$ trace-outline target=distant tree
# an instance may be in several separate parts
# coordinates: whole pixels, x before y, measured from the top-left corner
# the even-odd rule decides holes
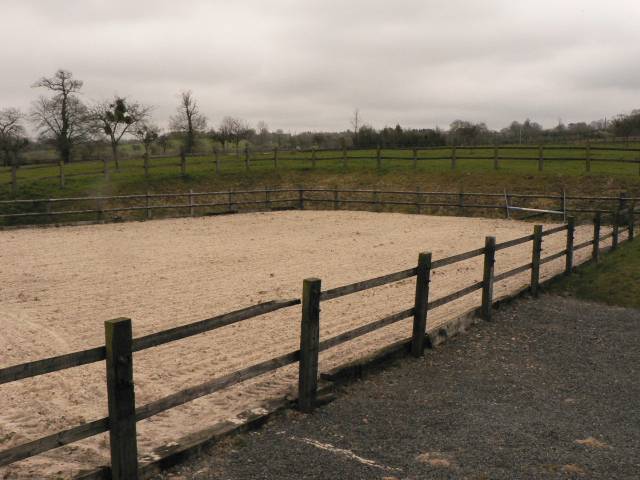
[[[611,123],[611,127],[614,135],[627,138],[636,135],[640,135],[640,110],[634,110],[631,114],[625,115],[620,115],[614,118]]]
[[[456,120],[450,124],[449,135],[451,143],[462,145],[472,145],[478,143],[479,139],[488,132],[486,124],[480,123],[475,124],[468,121]]]
[[[119,169],[119,162],[118,147],[123,137],[127,134],[133,134],[138,126],[144,123],[148,116],[150,111],[150,107],[134,102],[127,101],[125,98],[115,96],[113,100],[105,101],[94,106],[90,110],[90,116],[95,125],[95,129],[106,135],[110,142],[112,152],[112,156],[117,169]]]
[[[152,144],[157,141],[160,137],[159,133],[160,131],[156,125],[155,125],[142,122],[138,123],[137,128],[133,131],[133,135],[141,142],[144,147],[145,152],[145,156],[148,157],[150,153]]]
[[[89,121],[87,109],[77,96],[84,82],[75,80],[71,72],[60,69],[51,77],[43,77],[35,83],[33,87],[45,88],[54,95],[48,98],[42,96],[33,104],[31,118],[43,139],[52,139],[64,163],[70,163],[73,146],[87,138],[89,130]]]
[[[6,166],[18,162],[18,156],[20,152],[27,147],[28,143],[25,129],[22,123],[24,116],[20,111],[14,108],[0,109],[0,153],[2,153],[3,163]]]
[[[226,148],[226,142],[230,141],[234,143],[236,150],[236,154],[239,155],[239,142],[247,138],[251,131],[249,124],[244,120],[236,117],[226,116],[222,120],[218,131],[218,135],[223,144],[223,148]]]
[[[163,134],[158,137],[157,143],[160,145],[161,149],[162,147],[163,154],[166,154],[167,147],[169,146],[170,142],[170,138],[168,134]]]
[[[184,133],[184,147],[186,153],[193,153],[193,148],[195,144],[196,136],[203,133],[206,128],[207,120],[205,116],[200,113],[198,104],[190,90],[181,93],[180,98],[180,103],[177,109],[177,114],[171,118],[171,129]]]
[[[351,125],[353,129],[353,141],[355,145],[358,145],[358,138],[360,127],[362,123],[360,113],[358,108],[356,108],[353,113],[353,115],[350,121]]]

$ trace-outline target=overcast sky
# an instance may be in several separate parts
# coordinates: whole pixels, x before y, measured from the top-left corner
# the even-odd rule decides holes
[[[365,122],[377,127],[389,125],[444,127],[457,118],[485,122],[493,129],[527,117],[551,127],[559,121],[594,120],[640,107],[640,0],[503,0],[239,0],[231,1],[200,0],[0,0],[0,108],[18,107],[26,111],[39,92],[29,86],[41,76],[52,74],[58,67],[70,70],[84,82],[83,97],[87,103],[117,94],[153,105],[155,121],[164,127],[175,108],[180,90],[191,89],[213,127],[226,115],[241,116],[253,124],[265,120],[271,128],[289,131],[347,129],[354,108],[358,107]]]

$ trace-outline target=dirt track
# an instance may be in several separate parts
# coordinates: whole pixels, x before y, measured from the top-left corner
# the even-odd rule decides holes
[[[267,300],[299,296],[303,277],[322,277],[324,289],[412,267],[420,251],[432,251],[435,259],[484,246],[484,235],[495,235],[500,242],[531,233],[532,225],[500,220],[354,212],[297,211],[135,223],[8,231],[0,232],[2,276],[0,295],[3,334],[0,340],[0,367],[103,344],[103,321],[122,316],[133,318],[135,337]],[[203,381],[297,348],[299,329],[299,306],[134,355],[137,404],[141,405]],[[0,386],[0,450],[106,415],[103,363]],[[180,407],[139,424],[139,448],[142,455],[150,455],[154,448],[185,434],[258,405],[262,399],[290,393],[297,376],[293,366]],[[415,282],[411,279],[322,304],[321,337],[327,337],[412,306]],[[25,478],[70,473],[108,462],[107,435],[102,435],[0,470],[8,478]],[[410,322],[405,321],[321,354],[321,371],[411,334]],[[433,272],[430,298],[435,299],[482,278],[481,258]],[[497,253],[496,274],[530,261],[530,243]],[[454,316],[480,301],[478,293],[429,313],[430,326]],[[496,297],[523,286],[530,276],[526,273],[495,285]],[[565,235],[560,234],[545,238],[544,249],[547,254],[564,249]],[[564,267],[563,259],[543,266],[543,277]],[[578,228],[576,243],[589,238],[591,227]],[[589,253],[585,248],[577,260]]]

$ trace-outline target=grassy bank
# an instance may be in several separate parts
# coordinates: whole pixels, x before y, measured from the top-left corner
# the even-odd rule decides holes
[[[637,239],[631,242],[626,242],[616,251],[603,256],[599,264],[592,264],[579,268],[575,274],[570,277],[561,279],[553,283],[550,288],[552,292],[568,294],[587,300],[601,302],[607,304],[640,309],[640,240]]]

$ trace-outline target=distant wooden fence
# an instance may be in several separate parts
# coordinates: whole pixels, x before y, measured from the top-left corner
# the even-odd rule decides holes
[[[536,162],[539,171],[544,171],[546,161],[583,162],[585,172],[591,172],[592,164],[597,162],[613,164],[638,164],[640,173],[640,148],[582,145],[537,146],[527,145],[507,146],[509,145],[475,147],[471,146],[453,146],[410,148],[344,149],[340,150],[314,149],[304,151],[298,150],[280,150],[276,148],[269,152],[259,152],[245,148],[243,155],[233,158],[215,149],[210,153],[187,154],[179,153],[179,163],[168,163],[157,164],[153,161],[165,158],[175,158],[176,155],[166,155],[144,156],[140,165],[140,159],[124,159],[120,161],[122,165],[118,171],[138,171],[149,177],[153,168],[178,167],[180,175],[187,175],[189,168],[189,159],[200,157],[205,158],[213,172],[219,173],[225,164],[244,165],[244,169],[249,170],[254,165],[270,165],[275,169],[279,169],[279,161],[296,162],[315,169],[319,163],[330,161],[339,162],[345,168],[352,162],[370,161],[375,163],[377,169],[381,169],[385,161],[402,161],[412,164],[415,169],[419,163],[438,161],[448,161],[452,170],[457,169],[459,160],[490,161],[496,171],[507,161],[529,161]],[[67,173],[67,169],[83,163],[77,162],[67,165],[61,162],[32,164],[20,166],[0,167],[0,173],[9,171],[11,189],[14,194],[18,191],[19,179],[18,172],[57,168],[57,174],[49,173],[41,177],[31,177],[27,181],[57,180],[59,187],[64,189],[67,178],[87,176],[94,177],[103,176],[106,180],[110,179],[112,172],[109,159],[105,156],[102,160],[102,169]],[[553,152],[569,151],[583,151],[579,156],[560,156]],[[441,156],[425,156],[420,153],[443,151]],[[631,153],[636,158],[622,158],[614,156]],[[508,154],[516,151],[526,152],[522,155]],[[481,152],[477,156],[474,152]]]
[[[190,216],[223,214],[245,211],[289,209],[367,209],[375,211],[394,210],[418,213],[431,213],[438,209],[447,209],[448,213],[463,215],[473,212],[479,213],[496,212],[508,219],[516,212],[524,211],[523,219],[550,213],[562,213],[565,218],[570,215],[589,215],[599,213],[611,216],[629,206],[633,209],[640,197],[634,197],[622,192],[619,196],[583,196],[569,195],[564,191],[554,194],[535,194],[466,192],[462,190],[454,192],[423,191],[417,188],[412,191],[364,189],[313,188],[300,187],[296,188],[268,188],[257,190],[249,190],[173,193],[151,193],[127,195],[0,200],[0,224],[13,225],[71,222],[77,221],[100,222],[126,219],[150,219],[159,213],[165,218],[168,212],[174,216]]]
[[[633,212],[629,208],[616,214],[612,231],[601,235],[601,215],[597,214],[594,221],[593,239],[574,245],[575,222],[571,217],[567,224],[546,230],[540,225],[535,226],[532,234],[497,244],[495,237],[487,237],[483,247],[441,259],[433,259],[430,252],[421,253],[416,266],[401,271],[323,291],[321,279],[311,278],[303,281],[301,298],[269,301],[193,323],[134,338],[130,318],[121,318],[105,322],[105,345],[58,356],[7,367],[0,369],[0,385],[105,360],[107,375],[108,416],[0,451],[0,466],[4,466],[107,431],[110,436],[111,462],[111,478],[115,480],[134,480],[138,478],[138,462],[136,436],[136,423],[170,409],[288,365],[299,363],[299,408],[306,412],[312,411],[316,403],[319,352],[323,351],[408,318],[413,318],[411,348],[413,356],[421,356],[425,347],[428,312],[476,291],[482,290],[481,317],[491,321],[494,283],[531,270],[530,288],[533,294],[538,295],[540,282],[540,265],[565,257],[565,275],[574,270],[574,252],[580,249],[592,247],[591,258],[597,261],[602,250],[616,249],[620,241],[620,225],[628,228],[627,239],[632,240],[634,236]],[[135,402],[133,370],[133,353],[186,338],[302,303],[300,348],[282,355],[185,389],[145,405],[137,406]],[[330,338],[319,339],[320,303],[416,276],[415,298],[411,307]],[[434,270],[480,256],[484,257],[483,280],[464,287],[443,297],[431,300],[429,294],[430,274]],[[498,275],[494,274],[496,252],[528,243],[533,244],[531,262]],[[544,237],[566,231],[566,248],[541,259],[542,244]],[[601,250],[601,241],[612,237],[612,246]]]

